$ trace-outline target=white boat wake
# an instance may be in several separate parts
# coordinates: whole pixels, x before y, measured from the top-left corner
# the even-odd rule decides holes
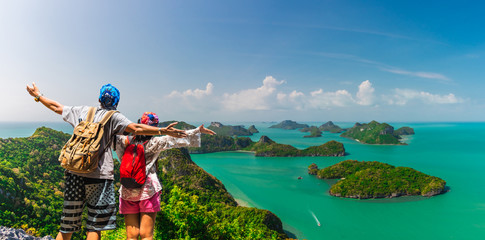
[[[314,213],[310,210],[309,211],[314,218],[318,226],[321,226],[320,222]]]

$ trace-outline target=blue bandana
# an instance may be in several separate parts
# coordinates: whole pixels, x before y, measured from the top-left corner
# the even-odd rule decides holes
[[[106,84],[100,89],[100,93],[99,100],[101,104],[102,107],[109,110],[116,110],[118,104],[120,99],[120,93],[118,89],[110,84]]]

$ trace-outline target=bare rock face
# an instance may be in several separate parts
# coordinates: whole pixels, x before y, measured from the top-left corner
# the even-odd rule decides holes
[[[219,122],[211,122],[211,125],[210,126],[218,127],[219,128],[223,126],[223,124]]]
[[[275,142],[268,137],[264,135],[263,135],[258,142],[259,143],[264,143],[271,144]]]
[[[0,240],[14,240],[18,239],[23,240],[51,240],[55,239],[50,236],[46,236],[41,238],[35,237],[28,234],[22,229],[15,229],[2,226],[0,226]]]
[[[252,133],[258,133],[260,132],[256,129],[255,125],[251,125],[248,129],[249,132]]]
[[[318,166],[314,163],[312,163],[308,168],[308,174],[313,175],[317,175],[318,171]]]
[[[388,134],[392,135],[394,132],[394,128],[392,126],[388,126],[390,127],[387,127],[379,133],[381,134],[379,135],[384,135]]]

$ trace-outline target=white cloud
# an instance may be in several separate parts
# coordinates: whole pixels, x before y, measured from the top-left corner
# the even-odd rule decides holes
[[[276,94],[276,87],[286,82],[284,81],[278,81],[271,76],[267,76],[263,81],[263,85],[259,88],[242,90],[240,92],[231,94],[227,93],[224,94],[222,103],[224,108],[228,110],[234,111],[243,110],[268,110],[272,108],[273,99],[270,97],[281,98],[285,96]]]
[[[268,116],[302,113],[306,111],[312,113],[318,110],[330,110],[340,112],[344,112],[348,110],[357,111],[366,111],[371,108],[387,106],[404,106],[410,103],[429,104],[457,104],[465,101],[451,93],[443,95],[409,89],[393,89],[389,95],[376,95],[376,90],[371,81],[367,80],[360,83],[358,87],[328,91],[320,89],[305,93],[297,90],[284,91],[281,85],[286,81],[279,81],[271,76],[267,76],[259,87],[240,90],[232,93],[228,92],[219,95],[213,93],[214,85],[209,82],[205,89],[191,89],[180,92],[174,91],[162,99],[168,115],[182,115],[188,112],[198,116],[204,116],[208,119],[225,115],[236,116],[256,110],[263,118]]]
[[[450,81],[450,79],[442,74],[430,72],[413,72],[399,69],[393,68],[382,68],[383,71],[385,71],[397,74],[404,75],[420,77],[422,78],[435,79],[447,81]]]
[[[322,88],[309,94],[312,96],[308,100],[310,108],[321,109],[327,109],[333,107],[343,107],[353,105],[355,102],[350,93],[346,90],[338,90],[334,92],[324,92]]]
[[[410,89],[394,89],[394,95],[390,96],[387,100],[388,104],[393,105],[406,105],[410,101],[415,100],[419,100],[427,104],[453,104],[460,103],[464,102],[464,100],[455,96],[454,94],[450,93],[446,95],[433,94],[428,92],[412,90]]]
[[[374,90],[376,90],[372,87],[372,83],[368,80],[366,80],[359,85],[359,89],[356,95],[357,101],[358,104],[361,105],[368,106],[373,104],[374,96]]]
[[[201,99],[202,97],[211,95],[213,90],[213,84],[209,82],[206,86],[206,89],[204,90],[198,89],[198,88],[194,90],[189,89],[183,92],[173,91],[168,95],[169,98],[178,97],[194,97],[198,99]]]

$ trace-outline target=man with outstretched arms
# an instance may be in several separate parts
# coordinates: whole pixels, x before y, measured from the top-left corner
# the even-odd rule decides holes
[[[114,177],[114,165],[111,146],[114,136],[126,133],[134,133],[144,135],[169,135],[175,137],[186,137],[185,131],[179,130],[172,127],[177,123],[172,124],[164,128],[159,128],[143,124],[137,124],[132,122],[119,112],[115,112],[104,126],[104,132],[100,144],[98,167],[93,172],[87,173],[77,173],[66,170],[65,176],[64,204],[60,230],[56,239],[70,239],[73,233],[81,230],[82,220],[82,213],[85,206],[88,208],[88,217],[86,222],[87,236],[88,240],[101,239],[101,231],[108,230],[116,229],[116,212],[117,212],[114,187],[113,183]],[[90,107],[86,106],[65,106],[56,101],[49,99],[40,92],[37,86],[33,82],[32,86],[27,86],[28,93],[32,96],[36,102],[40,102],[49,109],[62,116],[63,120],[69,123],[74,127],[78,125],[81,121],[86,120],[87,114]],[[120,91],[110,84],[106,84],[100,90],[100,94],[99,98],[100,106],[96,108],[93,122],[99,122],[108,111],[116,109],[120,99]]]

